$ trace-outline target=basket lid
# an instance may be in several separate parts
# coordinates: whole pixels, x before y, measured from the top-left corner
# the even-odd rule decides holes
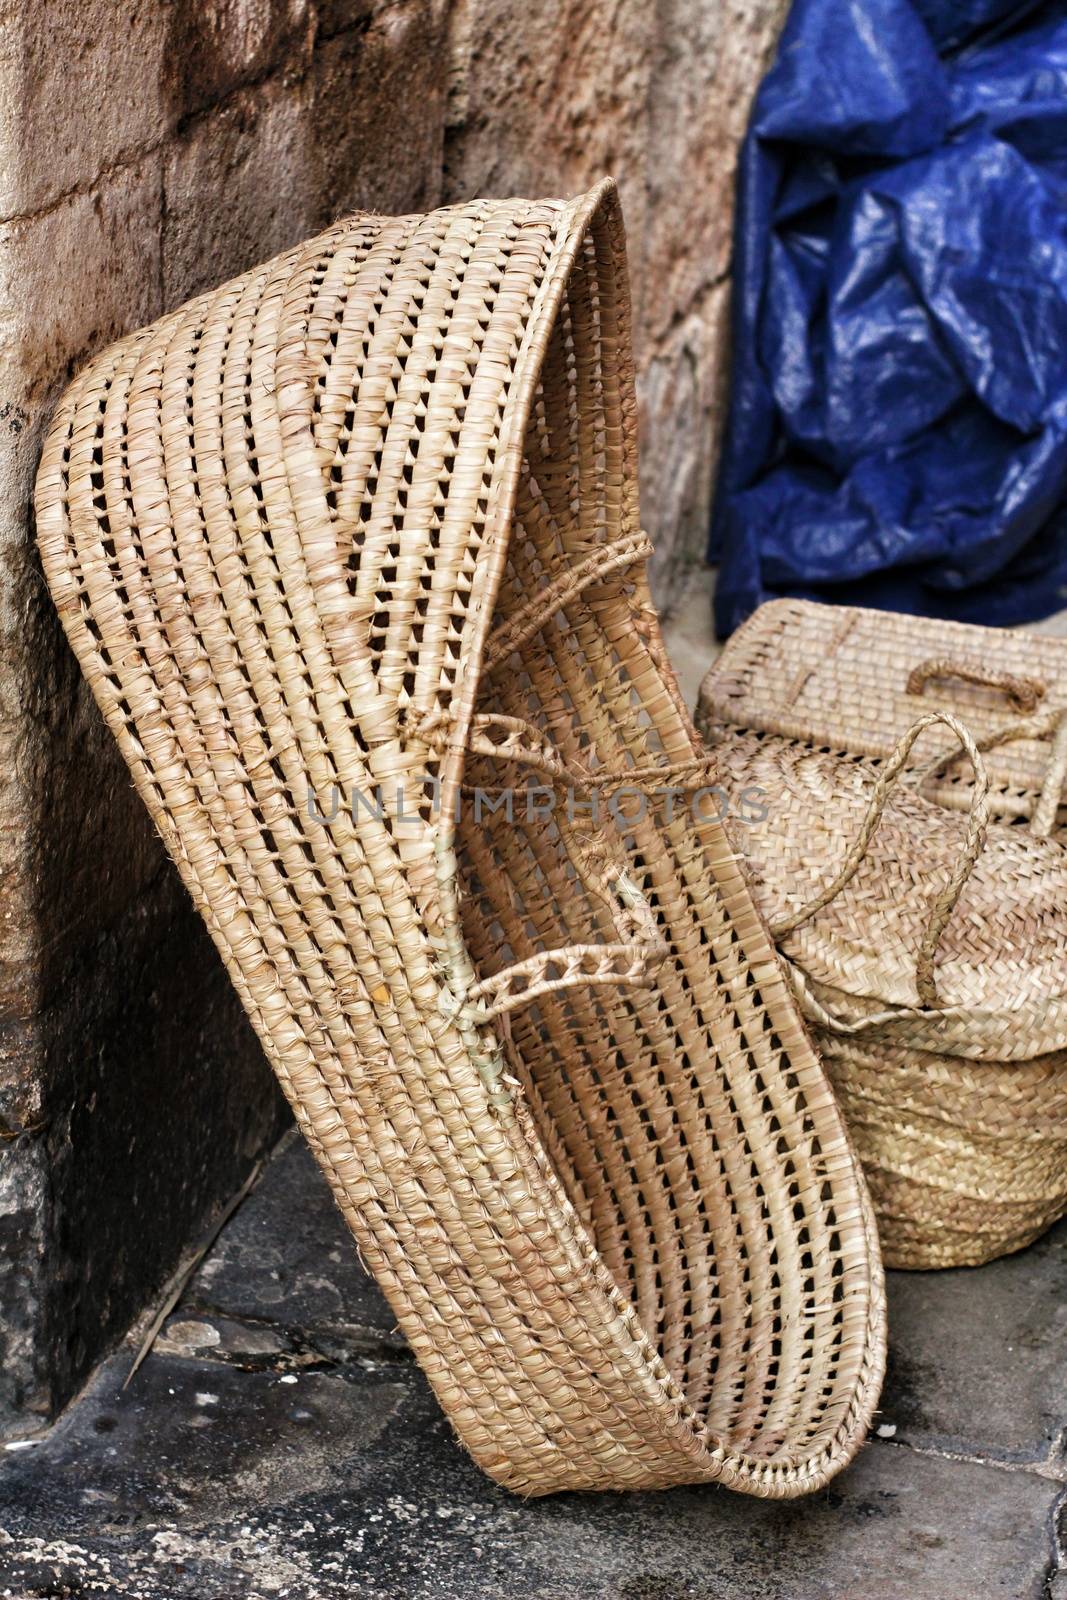
[[[967,819],[927,799],[908,782],[893,791],[854,875],[831,901],[781,939],[781,949],[836,1016],[867,1026],[874,1011],[907,1008],[888,1025],[896,1039],[921,1048],[994,1060],[1026,1058],[1067,1047],[1067,853],[1058,841],[1035,839],[1022,828],[994,822],[941,936],[936,956],[937,1009],[923,1007],[916,980],[916,961],[939,890],[947,883],[966,846]],[[731,727],[718,747],[734,793],[746,792],[748,821],[734,820],[733,835],[745,855],[764,914],[771,925],[787,920],[832,883],[853,840],[861,833],[878,776],[874,764],[792,739]]]
[[[772,924],[807,901],[830,880],[863,823],[878,768],[923,713],[944,710],[961,718],[985,753],[995,817],[1029,819],[1047,780],[1051,751],[1047,735],[1067,702],[1067,641],[856,608],[785,599],[765,605],[736,633],[701,685],[699,720],[704,736],[722,747],[734,784],[765,790],[766,820],[737,828],[737,837],[759,882],[764,910]],[[939,1012],[897,1019],[892,1028],[918,1046],[993,1059],[1028,1057],[1067,1046],[1067,970],[1067,867],[1061,827],[1047,840],[1003,822],[991,826],[981,855],[943,934],[937,959]],[[953,742],[936,724],[920,734],[908,758],[913,780],[895,791],[856,875],[828,905],[782,941],[783,950],[816,985],[829,985],[851,1014],[918,1005],[914,964],[935,895],[960,858],[973,791],[971,768],[964,757],[931,774],[929,764]],[[997,744],[1007,731],[1043,733]]]
[[[986,757],[996,813],[1005,817],[1029,817],[1045,782],[1051,754],[1046,731],[1067,703],[1067,640],[859,608],[830,606],[799,600],[779,600],[761,606],[733,636],[701,686],[699,720],[710,738],[727,724],[798,738],[818,747],[884,760],[924,710],[948,710],[962,718],[982,747],[1012,728],[1041,730],[1041,737],[1017,737],[988,749]],[[928,797],[957,811],[969,805],[970,772],[965,762],[956,762],[923,788]],[[913,765],[925,765],[946,746],[944,729],[925,732],[912,752]]]

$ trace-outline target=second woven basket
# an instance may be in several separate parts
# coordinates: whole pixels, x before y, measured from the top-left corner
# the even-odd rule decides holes
[[[976,1265],[1027,1244],[1067,1210],[1067,852],[1060,804],[1067,747],[1067,643],[988,629],[792,600],[767,603],[734,635],[701,689],[699,722],[731,785],[763,791],[767,816],[734,829],[767,919],[776,935],[870,1179],[887,1263],[912,1268]]]
[[[38,513],[44,569],[72,643],[149,809],[207,924],[357,1240],[460,1437],[485,1470],[520,1492],[660,1486],[712,1478],[754,1494],[783,1497],[819,1487],[856,1452],[877,1398],[884,1353],[883,1291],[872,1213],[845,1129],[722,827],[690,812],[591,818],[593,790],[685,781],[704,761],[667,664],[646,585],[635,476],[635,408],[623,236],[612,185],[570,203],[481,202],[414,218],[355,217],[110,349],[79,377],[59,409],[38,479]]]

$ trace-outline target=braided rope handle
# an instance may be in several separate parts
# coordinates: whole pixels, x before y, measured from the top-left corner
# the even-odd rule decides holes
[[[1004,744],[1018,740],[1051,741],[1049,760],[1042,786],[1030,816],[1030,833],[1037,838],[1048,838],[1054,830],[1067,779],[1067,706],[1049,707],[1041,716],[1032,716],[1008,724],[982,737],[977,746],[980,752],[986,753]],[[936,778],[959,753],[959,745],[955,744],[918,770],[916,785],[920,790],[928,779]]]
[[[542,630],[561,608],[575,599],[590,587],[602,582],[611,575],[649,557],[654,552],[651,540],[643,529],[595,546],[584,559],[567,568],[545,587],[498,625],[488,637],[483,654],[482,671],[489,674],[516,650]]]
[[[581,985],[614,985],[649,986],[668,950],[653,913],[640,889],[624,870],[606,868],[589,872],[592,861],[586,860],[578,875],[609,904],[619,936],[618,942],[570,945],[543,952],[512,965],[470,988],[467,1002],[477,1007],[486,1021],[545,995]],[[579,859],[587,852],[575,851]]]
[[[560,814],[552,818],[566,844],[580,881],[607,906],[619,938],[615,942],[574,944],[546,951],[512,964],[492,976],[469,987],[463,997],[447,996],[441,1001],[445,1011],[467,1010],[480,1025],[544,995],[581,985],[628,985],[644,987],[651,983],[668,950],[655,915],[644,894],[623,866],[609,857],[601,842],[588,839]],[[495,714],[478,714],[472,720],[468,750],[530,766],[559,779],[590,778],[587,769],[568,763],[543,732],[522,719]]]
[[[583,793],[596,789],[608,795],[628,788],[648,795],[660,791],[665,781],[689,778],[691,783],[671,783],[677,792],[698,788],[717,767],[714,756],[706,753],[664,763],[652,761],[617,771],[591,767],[581,762],[564,758],[547,735],[523,719],[499,713],[474,715],[467,745],[469,753],[517,762],[541,771],[556,782],[564,782]]]
[[[899,741],[877,779],[863,824],[841,867],[831,882],[801,909],[775,921],[769,930],[776,941],[800,926],[833,900],[854,876],[865,856],[872,838],[880,822],[888,796],[905,769],[912,748],[925,729],[939,723],[948,726],[971,761],[975,776],[966,837],[961,855],[931,909],[929,921],[916,958],[915,977],[921,1005],[934,1009],[939,1005],[934,966],[940,940],[984,844],[991,811],[988,774],[977,745],[967,728],[951,714],[938,711],[920,717]]]
[[[543,773],[556,782],[567,783],[583,791],[595,785],[595,775],[585,765],[565,758],[548,735],[524,719],[500,713],[486,713],[473,715],[467,741],[467,749],[469,753],[517,763]]]
[[[913,668],[907,680],[906,691],[909,695],[921,696],[929,682],[939,679],[953,679],[1005,692],[1014,709],[1023,714],[1032,713],[1046,692],[1046,685],[1040,680],[1008,673],[991,671],[979,664],[958,659],[942,658],[930,658]]]

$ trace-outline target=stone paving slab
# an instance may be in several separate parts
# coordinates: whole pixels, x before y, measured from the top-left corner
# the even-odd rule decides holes
[[[969,1274],[892,1275],[893,1343],[904,1342],[881,1421],[895,1436],[874,1439],[826,1491],[800,1502],[760,1502],[713,1487],[620,1497],[570,1495],[523,1503],[486,1481],[456,1444],[421,1375],[393,1330],[389,1310],[362,1272],[324,1182],[301,1143],[289,1143],[230,1224],[127,1390],[132,1345],[105,1364],[76,1405],[38,1443],[0,1455],[0,1594],[6,1600],[103,1594],[130,1600],[716,1600],[1063,1600],[1054,1578],[1054,1523],[1064,1490],[1052,1453],[1067,1360],[1051,1295],[1062,1288],[1064,1231],[1014,1261]],[[998,1339],[1030,1338],[1032,1364],[997,1359]]]
[[[889,1273],[890,1360],[882,1401],[882,1423],[897,1426],[897,1440],[1006,1462],[1041,1464],[1067,1480],[1067,1221],[1026,1250],[981,1268],[928,1273]]]
[[[392,1312],[374,1282],[362,1268],[348,1230],[306,1145],[295,1133],[284,1141],[271,1164],[269,1182],[261,1182],[233,1219],[191,1285],[185,1303],[219,1308],[239,1316],[263,1317],[293,1327],[327,1330],[406,1349]]]
[[[1007,1463],[1040,1466],[1067,1481],[1067,1220],[1026,1251],[980,1268],[937,1273],[888,1273],[890,1357],[879,1422],[899,1442]],[[235,1217],[190,1288],[185,1302],[238,1316],[256,1317],[361,1343],[380,1342],[395,1350],[405,1348],[387,1303],[360,1265],[342,1219],[306,1146],[293,1139],[277,1154],[269,1175]]]
[[[152,1356],[124,1395],[119,1388],[128,1361],[113,1359],[50,1439],[7,1464],[0,1548],[0,1594],[16,1596],[105,1593],[148,1600],[349,1600],[500,1600],[504,1596],[544,1600],[974,1600],[1040,1600],[1045,1593],[1049,1525],[1058,1487],[1036,1475],[918,1455],[906,1447],[876,1442],[827,1491],[804,1502],[756,1502],[713,1487],[625,1497],[569,1496],[523,1503],[488,1482],[459,1450],[420,1375],[410,1363],[356,1362],[327,1371],[249,1371],[226,1359]]]

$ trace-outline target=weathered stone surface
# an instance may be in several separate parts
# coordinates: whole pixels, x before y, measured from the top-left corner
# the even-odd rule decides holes
[[[324,14],[310,74],[310,129],[320,200],[317,227],[356,207],[390,213],[428,210],[440,203],[447,90],[447,0],[424,0],[417,4],[375,4],[372,16],[362,21],[362,7],[332,6],[336,19],[332,31]],[[342,16],[348,17],[344,27],[337,26]]]
[[[268,1176],[243,1205],[189,1287],[185,1302],[190,1306],[212,1308],[235,1317],[270,1318],[275,1324],[329,1333],[367,1344],[406,1348],[387,1302],[360,1264],[350,1233],[305,1143],[295,1135],[273,1158]]]
[[[75,943],[114,921],[159,868],[159,845],[131,803],[130,785],[110,751],[100,763],[99,721],[73,671],[26,534],[40,436],[53,385],[93,348],[127,327],[127,317],[151,316],[158,303],[158,239],[146,217],[159,202],[159,161],[148,156],[101,185],[94,196],[76,194],[39,215],[0,224],[0,330],[5,418],[0,427],[0,848],[3,859],[3,915],[0,932],[0,1144],[7,1222],[0,1245],[0,1322],[7,1331],[6,1359],[0,1368],[0,1430],[20,1408],[46,1412],[57,1395],[53,1369],[70,1365],[49,1336],[47,1299],[55,1242],[52,1229],[54,1115],[68,1086],[49,1081],[44,1009],[61,994],[50,987]],[[126,850],[115,857],[113,828],[126,835]]]
[[[5,1226],[0,1227],[0,1318],[12,1331],[0,1402],[42,1412],[60,1403],[169,1269],[198,1222],[240,1181],[257,1147],[278,1127],[279,1105],[263,1064],[61,640],[30,543],[30,496],[39,444],[53,400],[76,368],[110,340],[360,206],[403,212],[478,193],[576,191],[610,170],[620,175],[631,230],[643,407],[646,520],[660,541],[656,580],[667,595],[681,551],[700,545],[706,517],[721,343],[734,146],[785,0],[554,1],[536,8],[482,0],[137,0],[118,13],[100,0],[48,0],[6,10],[0,35],[0,842],[0,1132],[6,1154]]]
[[[1,721],[4,731],[3,848],[6,855],[0,1112],[7,1135],[2,1152],[8,1226],[0,1231],[0,1324],[9,1331],[0,1377],[0,1430],[16,1426],[20,1411],[45,1415],[67,1399],[105,1347],[122,1334],[210,1212],[280,1125],[278,1095],[208,940],[164,854],[64,643],[27,535],[37,450],[54,391],[92,351],[160,310],[160,161],[152,153],[43,211],[0,227],[0,282],[4,394],[17,428],[0,429]]]
[[[367,1302],[331,1200],[303,1145],[292,1145],[268,1168],[260,1186],[232,1222],[128,1390],[121,1390],[133,1347],[112,1359],[42,1442],[0,1455],[0,1595],[107,1593],[116,1597],[323,1600],[498,1600],[841,1600],[1045,1600],[1054,1561],[1053,1519],[1063,1486],[1035,1472],[953,1459],[876,1439],[826,1491],[798,1502],[762,1502],[711,1487],[629,1496],[567,1495],[524,1503],[490,1484],[461,1452],[415,1365],[349,1320]],[[986,1375],[994,1407],[1006,1408],[1015,1380],[1011,1370]],[[974,1273],[974,1309],[982,1312],[984,1274]],[[949,1346],[946,1359],[962,1375],[964,1350]],[[206,1296],[227,1302],[226,1314],[201,1307]]]
[[[516,1594],[538,1600],[929,1600],[1002,1595],[1007,1600],[1041,1600],[1048,1563],[1048,1518],[1057,1487],[1040,1479],[874,1446],[827,1493],[802,1502],[756,1502],[714,1487],[621,1497],[569,1496],[523,1503],[491,1485],[460,1452],[417,1374],[381,1366],[316,1373],[250,1373],[217,1361],[155,1358],[123,1396],[118,1390],[121,1368],[111,1363],[56,1437],[6,1464],[0,1548],[0,1583],[11,1593],[88,1593],[103,1585],[111,1596],[165,1595],[167,1600],[283,1595],[295,1600],[489,1600]]]
[[[322,30],[307,58],[293,57],[291,73],[276,72],[252,86],[239,87],[225,99],[185,122],[165,153],[162,242],[164,303],[172,306],[277,253],[356,208],[403,211],[432,208],[439,198],[446,84],[442,27],[437,10],[426,1],[396,9],[380,4],[357,7],[352,22],[338,31]]]
[[[272,1076],[197,914],[166,866],[147,915],[139,906],[80,950],[57,984],[58,998],[43,1014],[44,1063],[53,1113],[46,1127],[51,1197],[48,1272],[44,1305],[46,1345],[52,1353],[52,1404],[73,1391],[100,1353],[125,1331],[220,1204],[283,1124],[283,1107]],[[108,984],[93,982],[99,971],[112,975]],[[85,1037],[95,1041],[91,1054],[82,1049]]]
[[[718,280],[699,296],[699,306],[647,346],[640,373],[641,469],[643,517],[657,543],[650,569],[655,591],[673,609],[686,602],[687,580],[701,562],[707,535],[715,455],[710,442],[718,437],[721,375],[724,370],[729,292],[727,283]]]
[[[356,1484],[373,1470],[366,1455],[388,1420],[412,1400],[413,1377],[408,1365],[311,1371],[245,1355],[228,1362],[216,1346],[204,1356],[154,1354],[123,1391],[130,1356],[124,1351],[102,1366],[76,1407],[36,1447],[4,1452],[4,1531],[38,1523],[41,1491],[49,1508],[52,1535],[80,1540],[94,1527],[105,1533],[136,1527],[151,1537],[165,1523],[184,1522],[190,1529],[232,1518],[232,1533],[257,1512],[289,1505],[322,1490]],[[8,1577],[9,1548],[0,1537],[0,1576]]]
[[[440,182],[446,76],[442,6],[430,0],[318,6],[311,0],[138,0],[121,14],[94,1],[48,0],[6,15],[0,46],[0,129],[7,129],[0,204],[0,1125],[4,1183],[0,1231],[0,1326],[8,1331],[0,1390],[0,1432],[20,1410],[40,1416],[63,1402],[173,1268],[179,1256],[281,1126],[281,1103],[260,1051],[65,647],[31,545],[31,491],[41,439],[55,395],[93,352],[197,290],[220,282],[359,205],[413,208],[434,203]]]
[[[696,708],[701,684],[719,647],[710,641],[713,596],[715,575],[712,569],[705,567],[695,571],[678,604],[674,607],[666,630],[670,659],[685,703],[692,711]]]
[[[0,1154],[0,1304],[4,1312],[0,1325],[0,1429],[6,1420],[22,1418],[45,1409],[49,1391],[48,1364],[39,1329],[45,1289],[44,1254],[46,1239],[48,1176],[47,1152],[41,1141],[30,1138],[7,1144]]]
[[[180,127],[187,119],[222,102],[236,90],[275,79],[292,85],[306,70],[314,44],[318,9],[313,0],[183,0],[183,4],[166,7],[168,22],[160,85],[172,121]],[[352,10],[361,15],[371,9],[369,4],[356,4]]]
[[[317,197],[305,150],[307,112],[299,95],[273,78],[254,90],[242,90],[221,105],[197,118],[166,150],[164,171],[165,207],[162,220],[163,300],[170,308],[298,242],[308,232],[307,219]]]
[[[534,7],[515,7],[506,0],[464,0],[454,14],[451,112],[446,149],[446,194],[578,191],[607,173],[618,176],[630,240],[642,429],[642,502],[645,521],[658,546],[652,572],[661,599],[673,599],[688,558],[702,555],[707,532],[715,442],[720,425],[726,356],[725,323],[736,154],[752,98],[787,8],[784,0],[732,0],[714,5],[668,0],[650,6],[638,0],[560,0]]]
[[[161,88],[170,13],[187,9],[158,0],[127,0],[119,14],[111,0],[37,0],[31,5],[5,3],[0,14],[0,136],[4,154],[0,166],[0,219],[36,214],[77,192],[87,195],[102,173],[114,178],[117,168],[138,161],[161,144],[167,121]]]
[[[159,164],[153,157],[102,184],[93,196],[76,194],[40,217],[0,224],[0,335],[3,418],[0,422],[0,738],[3,742],[3,792],[0,796],[0,845],[5,871],[4,915],[0,925],[0,957],[4,989],[22,986],[15,973],[42,942],[31,903],[35,892],[26,857],[29,849],[68,854],[77,835],[91,857],[109,830],[109,819],[99,813],[87,838],[81,829],[92,768],[77,767],[83,793],[74,795],[70,781],[46,782],[53,755],[51,744],[66,713],[56,675],[66,673],[66,650],[59,647],[59,630],[28,538],[34,477],[41,439],[57,386],[93,351],[131,325],[157,314],[159,278],[158,228],[151,221],[160,204]],[[83,908],[77,886],[64,879],[64,898],[55,908],[58,926]],[[67,754],[77,761],[86,751],[77,743]],[[101,885],[93,879],[91,901],[97,904]],[[75,739],[85,737],[81,721]]]
[[[1052,1470],[1067,1473],[1064,1449],[1067,1438],[1067,1225],[1065,1221],[1027,1250],[975,1270],[889,1274],[890,1366],[882,1403],[882,1419],[903,1441],[1013,1462],[1048,1464]]]
[[[788,6],[785,0],[731,0],[714,7],[685,0],[662,0],[654,7],[646,159],[647,202],[638,268],[642,283],[638,343],[643,432],[641,462],[645,518],[659,543],[652,578],[666,598],[677,593],[689,562],[702,562],[707,540],[716,449],[723,418],[728,360],[729,277],[737,152],[746,127],[751,100],[769,60]]]

